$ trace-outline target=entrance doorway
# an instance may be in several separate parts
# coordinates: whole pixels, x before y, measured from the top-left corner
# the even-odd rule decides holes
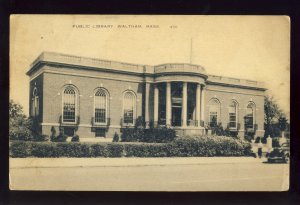
[[[180,107],[172,107],[172,126],[181,126],[181,112],[182,108]]]

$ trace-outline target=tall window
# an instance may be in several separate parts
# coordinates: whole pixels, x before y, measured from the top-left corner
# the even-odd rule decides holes
[[[233,100],[229,106],[229,128],[237,128],[237,103],[234,101]]]
[[[249,103],[246,110],[245,123],[245,127],[248,128],[254,128],[254,113],[255,107],[254,103]]]
[[[76,92],[74,88],[70,86],[69,86],[65,88],[63,95],[63,122],[76,122]]]
[[[126,91],[124,94],[123,105],[123,114],[124,120],[123,118],[124,123],[134,124],[135,108],[135,104],[136,98],[135,100],[135,95],[134,93],[130,91]]]
[[[108,101],[108,96],[107,91],[101,88],[96,91],[94,101],[94,122],[97,123],[107,123],[107,119]]]
[[[37,90],[36,86],[33,90],[32,105],[31,112],[31,116],[37,116],[39,113],[39,99],[37,91]]]
[[[218,118],[220,114],[220,102],[216,99],[212,99],[211,101],[210,99],[209,106],[209,123],[210,127],[216,127],[218,123],[219,119]]]

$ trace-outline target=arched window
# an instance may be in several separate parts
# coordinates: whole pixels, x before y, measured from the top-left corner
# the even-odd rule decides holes
[[[94,101],[94,122],[97,123],[102,123],[106,124],[107,123],[108,111],[108,94],[106,90],[102,88],[100,88],[95,92]]]
[[[63,122],[75,123],[76,122],[76,118],[77,100],[77,94],[73,86],[68,86],[64,89],[63,96]]]
[[[123,122],[125,123],[132,124],[134,123],[135,113],[135,109],[136,99],[135,94],[131,91],[127,91],[124,93],[123,102]]]
[[[33,90],[32,105],[31,112],[31,116],[35,116],[39,115],[39,99],[38,94],[36,86]]]
[[[238,106],[237,102],[233,100],[229,106],[229,128],[236,129],[237,127],[237,114]]]
[[[250,102],[247,106],[246,110],[245,123],[245,128],[254,128],[254,118],[255,104],[252,102]]]
[[[209,105],[209,123],[210,127],[216,127],[219,121],[220,111],[220,103],[218,99],[214,98],[210,100]]]

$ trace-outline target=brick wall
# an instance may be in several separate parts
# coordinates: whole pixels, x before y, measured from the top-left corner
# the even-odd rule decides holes
[[[228,110],[231,100],[235,100],[238,104],[238,123],[240,123],[242,130],[244,127],[244,117],[246,114],[246,109],[249,102],[254,102],[256,107],[254,118],[254,123],[258,125],[257,130],[264,130],[264,91],[253,90],[247,89],[228,87],[221,86],[215,85],[209,85],[206,87],[205,98],[205,121],[208,122],[209,118],[209,101],[213,98],[217,98],[221,104],[221,108],[220,119],[222,123],[223,127],[226,127],[229,121]]]
[[[108,115],[111,119],[110,124],[112,128],[119,128],[122,116],[123,108],[123,93],[127,90],[131,90],[135,93],[137,98],[136,105],[136,117],[142,116],[142,104],[143,86],[143,82],[133,82],[105,79],[101,79],[90,77],[86,77],[48,73],[44,73],[44,96],[45,100],[43,104],[43,123],[59,123],[59,118],[62,114],[62,95],[64,87],[69,84],[73,85],[79,90],[79,106],[80,124],[84,130],[92,129],[87,126],[91,124],[92,118],[94,114],[94,97],[95,89],[102,87],[106,89],[109,93],[109,102]],[[81,131],[79,125],[78,133],[85,134]],[[87,135],[91,134],[89,131]]]

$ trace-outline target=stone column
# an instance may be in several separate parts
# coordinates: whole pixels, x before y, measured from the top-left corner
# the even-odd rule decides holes
[[[200,118],[201,120],[200,111],[200,95],[201,89],[200,84],[197,84],[196,93],[196,117],[197,125],[195,126],[200,126]]]
[[[149,98],[150,84],[146,82],[145,83],[145,109],[144,107],[145,120],[144,118],[147,128],[149,124]]]
[[[154,84],[154,125],[157,126],[158,122],[158,117],[159,113],[158,115],[159,100],[159,92],[158,85],[156,84]]]
[[[167,126],[171,126],[171,84],[172,83],[168,82],[166,84],[166,124]]]
[[[204,85],[202,86],[201,95],[201,121],[205,122],[204,121],[204,117],[205,109],[205,105],[204,100],[205,102],[205,92]]]
[[[182,121],[182,125],[180,126],[185,127],[186,127],[187,123],[187,96],[188,98],[187,93],[187,82],[183,82],[182,98],[182,115],[181,117]]]

